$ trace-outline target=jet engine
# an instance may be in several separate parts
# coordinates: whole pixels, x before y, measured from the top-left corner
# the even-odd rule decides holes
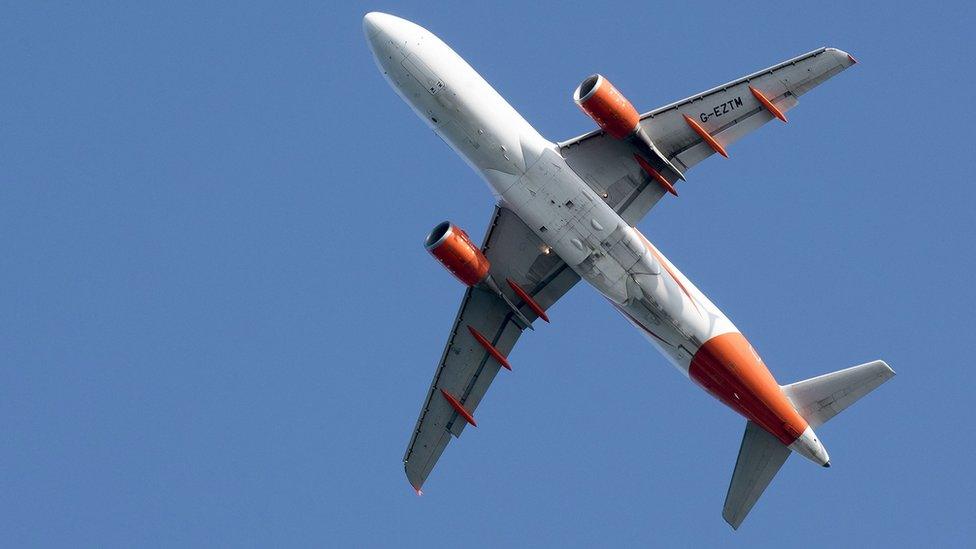
[[[490,263],[478,247],[472,243],[466,232],[448,221],[444,221],[433,228],[425,240],[425,247],[442,265],[464,284],[468,286],[478,285],[488,277]]]
[[[602,75],[596,74],[585,79],[577,88],[574,93],[574,100],[579,107],[600,126],[603,130],[616,139],[624,139],[637,132],[640,115],[631,103]]]
[[[629,143],[633,148],[634,158],[642,170],[659,183],[664,190],[678,196],[672,182],[685,179],[683,173],[666,157],[662,154],[640,123],[641,119],[640,115],[634,107],[606,78],[598,73],[585,79],[574,92],[574,100],[581,110],[596,122],[611,137]]]

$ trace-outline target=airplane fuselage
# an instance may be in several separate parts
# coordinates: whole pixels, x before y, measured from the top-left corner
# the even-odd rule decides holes
[[[604,296],[682,372],[728,406],[765,429],[795,451],[821,465],[829,463],[826,450],[776,382],[756,352],[729,319],[648,240],[626,222],[572,170],[559,153],[558,145],[544,138],[473,69],[447,45],[423,27],[389,15],[374,13],[364,18],[364,28],[377,63],[387,80],[412,109],[479,174],[484,178],[500,203],[520,217],[549,249]]]

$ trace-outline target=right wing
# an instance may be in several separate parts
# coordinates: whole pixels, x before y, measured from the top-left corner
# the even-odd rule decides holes
[[[503,355],[508,355],[522,332],[509,306],[492,291],[476,286],[466,291],[404,457],[405,475],[418,492],[452,437],[459,437],[467,422],[443,396],[441,389],[452,395],[467,412],[472,414],[501,367],[469,331],[469,326],[477,330]],[[490,274],[511,302],[519,305],[520,312],[530,321],[538,317],[505,282],[509,278],[522,287],[542,309],[547,309],[580,279],[556,254],[543,253],[543,243],[516,215],[506,208],[496,207],[482,249],[490,264]]]
[[[664,156],[683,173],[715,152],[685,120],[686,114],[723,146],[730,144],[774,118],[749,88],[754,87],[780,111],[784,112],[797,105],[797,97],[856,63],[849,54],[834,48],[821,48],[641,115],[640,125]],[[560,152],[578,175],[599,195],[603,196],[629,224],[634,225],[652,208],[665,192],[660,185],[643,172],[633,158],[634,151],[628,143],[613,138],[600,129],[559,144]],[[677,182],[677,177],[669,177],[671,185]]]

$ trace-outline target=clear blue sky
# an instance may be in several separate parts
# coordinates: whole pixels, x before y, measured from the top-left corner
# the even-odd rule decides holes
[[[0,537],[4,545],[371,546],[817,545],[962,545],[974,532],[973,398],[974,145],[973,8],[968,4],[852,3],[620,2],[609,8],[563,2],[462,7],[456,4],[186,3],[171,5],[7,3],[0,10]],[[595,292],[581,284],[551,310],[553,322],[524,337],[478,411],[479,426],[451,444],[419,499],[406,483],[400,461],[463,290],[421,247],[427,229],[449,218],[481,238],[493,204],[487,188],[401,101],[378,74],[361,32],[361,16],[372,9],[391,12],[423,24],[453,46],[547,137],[563,140],[593,127],[570,100],[578,81],[602,71],[644,111],[826,44],[849,50],[861,63],[803,98],[786,126],[774,123],[692,170],[679,199],[665,199],[639,227],[743,329],[783,384],[877,358],[887,360],[900,375],[819,431],[834,461],[827,471],[795,457],[789,461],[739,532],[733,533],[719,516],[745,422],[684,379]]]

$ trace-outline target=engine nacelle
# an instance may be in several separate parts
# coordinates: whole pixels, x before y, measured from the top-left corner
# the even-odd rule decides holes
[[[637,130],[640,119],[639,113],[629,101],[602,75],[596,74],[587,78],[579,85],[574,94],[574,100],[578,106],[600,126],[603,130],[616,139],[623,139],[631,135]]]
[[[425,247],[441,264],[463,283],[468,286],[474,286],[482,282],[489,275],[490,263],[480,249],[472,243],[466,232],[448,221],[444,221],[436,226],[429,234],[425,241]]]

